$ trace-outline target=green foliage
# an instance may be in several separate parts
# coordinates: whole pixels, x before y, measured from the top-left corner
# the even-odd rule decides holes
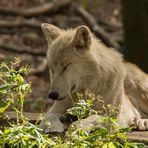
[[[79,120],[83,118],[87,117],[92,114],[97,114],[97,113],[96,111],[92,109],[93,103],[94,100],[92,98],[90,99],[89,97],[94,97],[94,96],[86,91],[84,94],[84,95],[78,93],[77,95],[79,100],[77,104],[76,102],[73,107],[67,110],[68,113],[70,114],[78,117],[78,121]]]
[[[31,148],[35,146],[39,148],[49,147],[53,147],[55,144],[51,139],[46,136],[48,135],[43,134],[41,129],[40,129],[36,126],[30,123],[24,118],[23,111],[24,100],[27,94],[31,91],[30,88],[30,84],[26,82],[24,78],[28,73],[28,66],[20,67],[22,68],[19,67],[20,61],[20,59],[16,58],[15,61],[7,63],[7,64],[3,62],[0,66],[0,113],[2,113],[10,107],[16,112],[17,120],[16,124],[10,123],[11,127],[5,127],[3,131],[2,129],[0,132],[0,147],[5,147],[3,146],[8,145],[13,148],[15,147],[19,148]],[[20,114],[20,119],[19,117]]]
[[[97,112],[95,111],[91,108],[93,105],[93,98],[85,99],[86,94],[89,94],[89,97],[95,97],[90,93],[86,92],[84,96],[82,98],[84,97],[84,100],[79,100],[79,102],[75,104],[75,106],[68,110],[69,113],[73,115],[78,117],[79,121],[80,120],[84,117],[87,117],[92,114],[104,113],[105,110],[105,114],[99,119],[98,119],[101,125],[105,125],[103,127],[97,128],[95,127],[91,129],[91,132],[87,132],[87,131],[78,127],[78,125],[77,125],[70,129],[69,130],[67,133],[67,137],[68,139],[67,144],[68,148],[95,148],[93,147],[98,148],[143,148],[145,147],[144,144],[135,143],[131,142],[128,142],[127,139],[126,133],[132,130],[130,129],[132,128],[120,128],[117,123],[117,118],[115,117],[116,113],[111,113],[111,111],[115,111],[115,112],[120,108],[109,105],[105,106],[103,102],[102,105],[103,110]],[[86,99],[86,103],[85,101]]]
[[[23,110],[24,100],[30,91],[30,84],[26,82],[24,78],[28,73],[28,66],[19,67],[20,59],[14,59],[16,60],[7,64],[3,62],[0,66],[0,113],[2,113],[10,107],[16,112],[17,120],[16,124],[10,122],[10,127],[6,127],[2,130],[0,130],[0,147],[8,146],[12,148],[16,147],[19,148],[31,148],[35,147],[42,148],[142,148],[146,147],[142,144],[140,144],[129,142],[127,140],[126,132],[130,131],[130,128],[120,128],[117,123],[117,119],[115,116],[120,108],[109,105],[104,105],[104,102],[97,98],[89,92],[85,92],[82,96],[82,94],[78,94],[79,101],[72,108],[68,109],[68,113],[78,117],[78,121],[76,125],[70,128],[66,133],[64,139],[58,136],[50,136],[43,133],[41,129],[34,125],[28,122],[25,118],[23,114]],[[101,114],[105,115],[102,118],[98,119],[100,123],[105,126],[99,128],[93,127],[90,132],[78,127],[80,120],[89,116],[93,114]],[[96,111],[93,109],[95,102],[93,101],[97,100],[102,106],[100,110]]]
[[[26,66],[19,68],[20,60],[19,58],[16,58],[15,61],[7,63],[7,64],[3,62],[0,66],[0,98],[1,96],[0,105],[0,111],[1,113],[5,111],[7,108],[11,106],[16,112],[16,115],[20,114],[21,115],[21,119],[24,123],[25,122],[23,114],[23,106],[24,100],[26,96],[30,91],[30,84],[26,83],[23,77],[23,76],[27,75],[28,71],[27,66]],[[17,123],[19,122],[18,120]]]
[[[0,142],[0,146],[4,146],[3,147],[7,144],[11,147],[13,148],[16,147],[27,148],[31,148],[35,146],[39,148],[51,147],[55,145],[55,144],[52,140],[47,137],[47,135],[43,134],[41,129],[37,128],[38,127],[30,123],[28,123],[24,125],[14,125],[11,127],[5,128],[3,132],[1,132]]]

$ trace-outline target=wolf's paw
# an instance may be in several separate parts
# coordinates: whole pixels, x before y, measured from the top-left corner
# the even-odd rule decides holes
[[[134,117],[129,120],[128,121],[129,126],[135,126],[135,124],[137,120],[137,119],[138,118]]]
[[[59,114],[51,113],[47,115],[45,115],[45,116],[41,122],[39,126],[39,128],[44,129],[42,130],[46,133],[57,132],[63,132],[64,130],[64,126],[62,122],[60,120],[60,116],[62,115]]]
[[[148,130],[148,119],[137,119],[135,122],[136,127],[140,130]]]

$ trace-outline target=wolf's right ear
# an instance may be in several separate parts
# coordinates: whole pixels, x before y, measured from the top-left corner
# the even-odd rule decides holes
[[[79,26],[76,30],[76,33],[74,39],[73,43],[74,41],[74,46],[80,49],[89,49],[89,48],[91,44],[91,35],[90,31],[88,27],[84,25],[81,25],[83,26]]]
[[[46,39],[48,43],[49,46],[59,35],[60,35],[61,31],[59,28],[53,25],[47,23],[43,23],[42,25],[41,23],[41,27]]]

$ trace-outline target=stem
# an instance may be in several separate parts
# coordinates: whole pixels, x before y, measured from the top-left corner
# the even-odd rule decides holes
[[[13,101],[13,106],[12,107],[15,112],[16,116],[16,122],[18,126],[19,123],[19,114],[15,104],[14,103],[14,97],[15,97],[12,92],[10,93],[11,99],[12,103]],[[16,104],[17,104],[17,103],[16,102]]]
[[[16,120],[18,126],[19,123],[19,119],[18,110],[14,107],[12,107],[14,110],[16,114]]]
[[[22,93],[20,96],[20,113],[21,119],[23,124],[25,124],[25,119],[23,113],[24,100],[24,95]]]

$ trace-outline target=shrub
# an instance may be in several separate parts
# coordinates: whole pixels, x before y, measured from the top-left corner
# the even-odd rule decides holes
[[[75,104],[75,106],[67,110],[72,115],[77,116],[79,121],[78,121],[76,125],[67,132],[67,134],[68,142],[67,140],[68,147],[72,148],[72,147],[76,148],[80,147],[81,148],[108,148],[144,148],[144,144],[135,143],[131,142],[128,142],[126,134],[127,132],[131,131],[132,128],[120,128],[118,124],[117,125],[117,120],[116,115],[120,107],[116,106],[109,105],[105,105],[103,101],[99,99],[101,98],[100,97],[96,97],[92,94],[88,92],[85,92],[84,95],[80,94],[78,94],[79,102]],[[92,127],[91,132],[87,132],[87,131],[81,128],[79,128],[79,122],[82,118],[90,116],[92,114],[99,114],[104,115],[99,119],[98,119],[101,124],[107,126],[99,127],[100,128]],[[96,100],[101,104],[102,104],[101,110],[96,111],[91,108],[94,106],[94,101],[96,101]]]
[[[5,147],[5,146],[13,148],[15,147],[20,148],[31,148],[35,147],[42,148],[145,148],[144,144],[133,143],[127,141],[126,132],[130,131],[130,128],[119,128],[117,123],[117,119],[113,116],[118,112],[118,107],[114,107],[109,105],[105,106],[103,102],[98,99],[99,103],[102,103],[102,108],[98,111],[93,110],[92,108],[94,105],[94,100],[96,100],[95,96],[87,92],[83,96],[82,94],[78,94],[79,101],[72,108],[68,109],[68,113],[72,115],[77,116],[78,120],[77,124],[69,129],[66,133],[64,139],[59,136],[50,136],[43,133],[42,129],[38,128],[37,125],[32,124],[24,117],[23,112],[24,100],[29,92],[31,92],[30,88],[30,84],[26,82],[24,78],[28,73],[28,66],[19,67],[20,61],[17,57],[15,61],[7,63],[7,64],[3,62],[0,66],[0,113],[2,113],[6,110],[11,107],[15,111],[17,118],[16,123],[10,122],[10,127],[3,127],[3,130],[0,130],[0,147]],[[109,128],[101,127],[103,128],[92,128],[91,132],[87,132],[87,131],[78,127],[80,120],[89,116],[93,114],[104,114],[100,121],[104,124],[107,124]]]
[[[30,148],[34,146],[36,146],[40,148],[53,146],[55,143],[44,134],[43,134],[41,129],[40,129],[36,126],[28,122],[25,118],[23,114],[23,112],[24,100],[27,94],[31,91],[30,88],[30,84],[25,81],[24,78],[28,73],[28,66],[19,67],[20,62],[20,58],[16,58],[15,61],[7,63],[7,64],[3,62],[0,66],[0,113],[2,113],[7,109],[11,107],[15,112],[16,114],[17,119],[16,124],[9,122],[10,123],[10,127],[5,127],[4,130],[0,131],[0,146],[3,147],[6,145],[8,145],[13,148],[16,147],[26,148]]]

